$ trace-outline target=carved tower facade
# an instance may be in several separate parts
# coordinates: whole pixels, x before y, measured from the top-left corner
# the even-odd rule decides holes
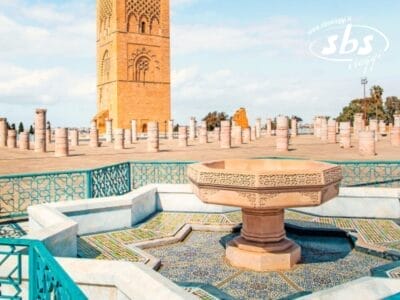
[[[113,119],[113,128],[130,128],[131,120],[137,120],[138,132],[147,132],[147,122],[152,121],[159,121],[160,131],[165,131],[166,125],[171,118],[170,83],[170,35],[169,0],[97,0],[97,114],[95,118],[100,132],[105,132],[105,119]]]

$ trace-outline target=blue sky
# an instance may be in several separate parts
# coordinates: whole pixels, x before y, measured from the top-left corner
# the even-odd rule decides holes
[[[344,105],[351,99],[361,96],[360,76],[368,76],[370,85],[379,84],[385,88],[385,96],[400,95],[399,75],[400,61],[398,57],[400,37],[398,33],[400,1],[356,1],[279,0],[274,1],[260,0],[171,0],[172,44],[172,103],[174,120],[182,124],[193,115],[199,118],[211,110],[221,110],[231,114],[239,107],[247,107],[251,121],[260,116],[265,119],[279,114],[298,115],[307,120],[318,114],[336,116]],[[1,0],[0,5],[0,98],[0,115],[5,116],[13,122],[31,123],[35,107],[46,107],[49,111],[48,115],[54,126],[86,126],[96,111],[95,48],[95,0]],[[308,46],[315,37],[308,34],[309,30],[321,23],[344,17],[351,18],[350,24],[366,25],[380,30],[390,40],[390,47],[377,62],[372,70],[365,72],[360,68],[349,70],[348,64],[322,60],[311,55]],[[339,25],[337,32],[343,32]],[[376,51],[379,44],[373,44]]]

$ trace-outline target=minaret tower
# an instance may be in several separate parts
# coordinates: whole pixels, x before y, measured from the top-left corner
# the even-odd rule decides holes
[[[137,120],[138,132],[147,132],[147,122],[158,120],[161,132],[165,130],[165,126],[171,118],[170,89],[170,37],[169,0],[97,0],[97,112],[96,119],[100,132],[105,132],[105,119],[113,119],[113,128],[130,128],[131,120]]]

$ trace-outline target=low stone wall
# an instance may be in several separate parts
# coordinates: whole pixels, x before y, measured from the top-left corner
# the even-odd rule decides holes
[[[173,184],[159,184],[153,185],[157,190],[157,211],[184,212],[191,212],[214,213],[224,213],[238,210],[238,208],[218,205],[213,205],[204,203],[193,193],[190,185],[186,184],[179,184],[181,185]]]
[[[375,188],[362,187],[358,188],[341,188],[340,191],[339,196],[324,204],[318,207],[306,208],[297,208],[293,210],[320,216],[333,217],[371,218],[376,218],[395,219],[400,218],[400,189],[386,188]]]
[[[50,250],[54,256],[69,257],[77,257],[77,244],[78,224],[57,210],[46,205],[36,205],[38,206],[28,207],[30,234],[24,238],[31,239],[41,240],[45,245]]]
[[[52,203],[46,205],[57,210],[76,222],[79,226],[78,231],[78,235],[89,234],[104,231],[110,231],[133,226],[145,219],[156,211],[156,196],[157,188],[154,186],[146,186],[128,194],[121,196],[93,199],[89,199],[66,202]]]
[[[377,278],[368,277],[364,277],[359,279],[337,286],[333,288],[313,293],[313,294],[298,298],[302,300],[339,299],[389,299],[389,297],[396,294],[397,295],[400,283],[399,284],[399,279]],[[396,297],[392,298],[396,300]]]

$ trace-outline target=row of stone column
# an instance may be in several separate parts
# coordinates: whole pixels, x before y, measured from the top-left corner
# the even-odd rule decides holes
[[[124,139],[126,143],[130,143],[130,144],[135,142],[138,140],[137,129],[137,120],[131,120],[131,128],[129,129],[124,129]],[[106,142],[111,143],[113,142],[114,138],[114,133],[120,134],[121,129],[117,128],[115,131],[113,128],[113,120],[111,119],[106,119],[106,131],[105,136]],[[169,131],[171,126],[173,131],[173,121],[170,121],[168,125],[168,129]],[[94,122],[94,126],[96,126],[95,124]]]
[[[34,144],[34,148],[35,152],[46,152],[47,137],[46,130],[47,132],[46,123],[46,109],[37,109],[35,113],[35,127]],[[6,118],[0,118],[0,147],[17,148],[17,134],[15,130],[8,130]],[[20,149],[25,150],[29,149],[29,132],[22,132],[19,137],[20,141]]]
[[[321,117],[316,117],[314,120],[314,136],[319,137],[322,142],[332,144],[336,144],[337,142],[337,132],[338,126],[337,121],[331,118]]]
[[[262,126],[260,117],[256,121],[255,126],[244,129],[240,131],[234,127],[231,130],[232,138],[232,145],[238,145],[243,143],[247,143],[252,140],[259,139],[261,136],[261,130]],[[208,143],[208,136],[207,123],[203,120],[198,128],[196,118],[191,117],[189,121],[189,126],[186,127],[188,138],[188,140],[193,141],[198,137],[200,145]],[[113,129],[112,119],[106,119],[106,141],[111,143],[114,139],[113,134],[115,132]],[[173,130],[174,128],[174,124],[173,120],[169,120],[167,127],[167,136],[170,141],[174,138]],[[136,120],[132,120],[131,125],[131,133],[133,142],[137,141],[137,131],[136,133],[137,124]],[[292,136],[297,136],[298,132],[297,127],[297,119],[292,119]],[[267,135],[272,136],[272,119],[267,119]],[[221,128],[215,128],[214,133],[215,138],[219,141],[222,130]],[[125,133],[125,137],[130,136]],[[181,132],[185,131],[181,128]],[[116,147],[120,149],[120,146]]]
[[[121,129],[119,128],[114,130],[112,135],[112,139],[114,146],[114,150],[120,150],[125,149],[126,146],[133,143],[133,136],[137,141],[137,136],[132,135],[132,131],[136,133],[136,121],[132,121],[132,127],[135,130],[129,129]],[[149,122],[147,125],[148,134],[147,139],[147,148],[148,152],[159,152],[159,126],[158,122]],[[92,128],[91,132],[91,136],[94,135],[98,136],[98,132],[96,128]],[[93,127],[96,125],[94,123]],[[91,140],[92,142],[92,137]],[[94,139],[93,142],[94,144]]]
[[[43,153],[47,151],[47,146],[51,141],[51,129],[49,125],[46,121],[46,114],[48,112],[44,109],[36,109],[35,114],[35,119],[34,123],[35,128],[34,139],[34,152]],[[55,131],[55,157],[64,157],[69,155],[69,146],[75,147],[79,145],[79,132],[77,129],[57,128]],[[15,130],[7,130],[7,120],[4,118],[0,118],[0,147],[17,148],[17,134]],[[21,150],[30,150],[30,136],[29,132],[20,132],[18,140],[18,145]],[[99,147],[98,132],[95,122],[92,122],[90,132],[90,147]],[[70,144],[68,143],[70,138]]]

